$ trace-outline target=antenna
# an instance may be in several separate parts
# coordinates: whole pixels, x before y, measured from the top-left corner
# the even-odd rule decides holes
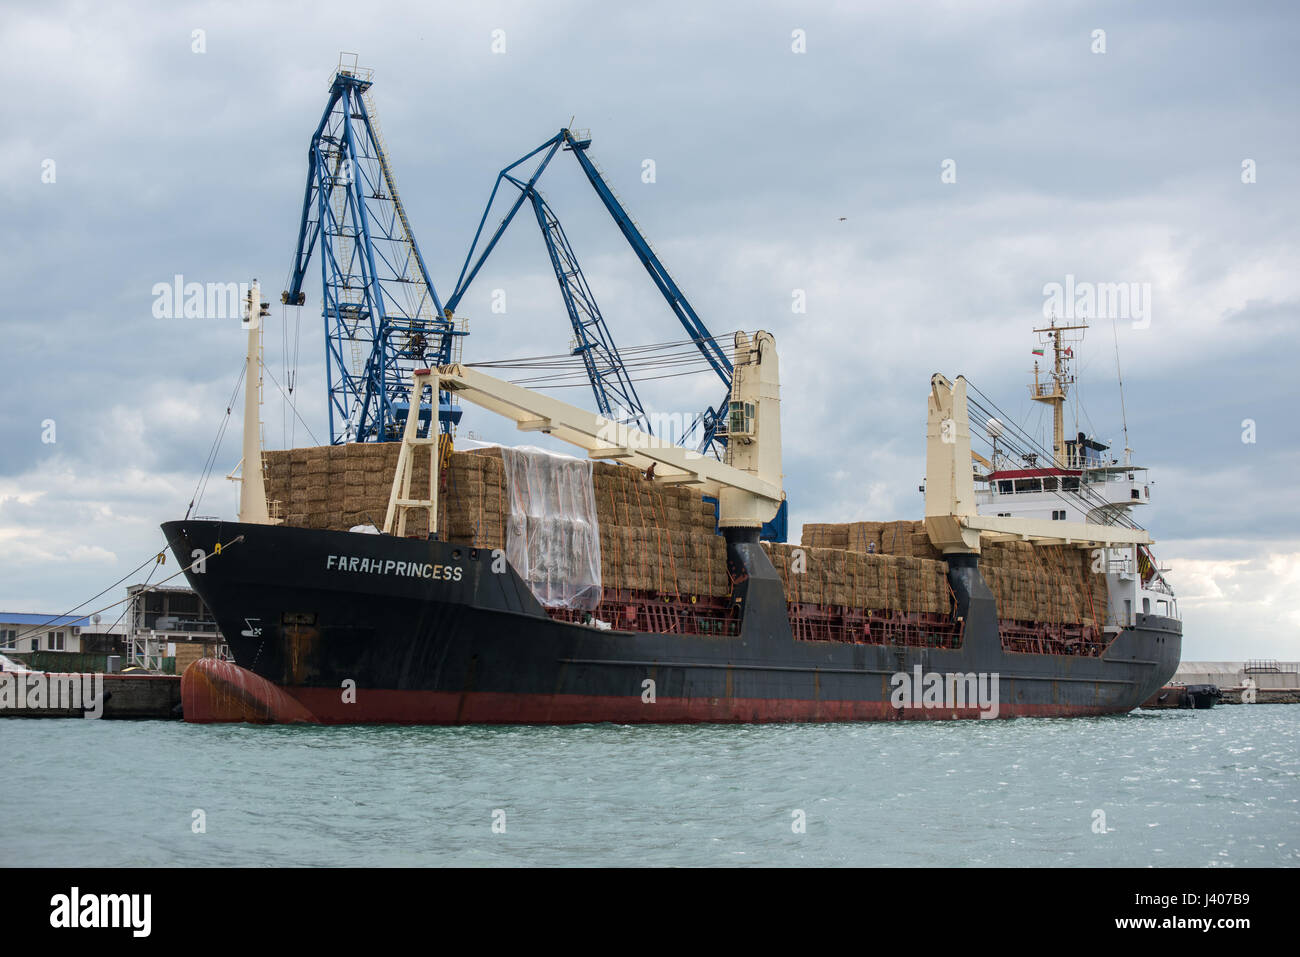
[[[1076,325],[1056,326],[1054,319],[1048,327],[1034,329],[1044,347],[1050,343],[1053,351],[1053,360],[1051,368],[1047,370],[1047,383],[1041,382],[1038,361],[1034,366],[1034,381],[1031,385],[1031,398],[1035,401],[1050,405],[1053,413],[1053,460],[1058,467],[1066,467],[1064,428],[1064,404],[1075,378],[1069,374],[1068,363],[1074,359],[1073,346],[1064,344],[1082,342],[1083,333],[1088,327],[1086,322]],[[1066,339],[1065,334],[1073,332],[1079,333]],[[1035,355],[1042,355],[1043,349],[1035,350]]]
[[[1117,324],[1117,319],[1112,315],[1112,323],[1115,347],[1117,375],[1119,386],[1124,440],[1125,462],[1126,466],[1131,464],[1131,449],[1129,445],[1123,383],[1119,352]]]

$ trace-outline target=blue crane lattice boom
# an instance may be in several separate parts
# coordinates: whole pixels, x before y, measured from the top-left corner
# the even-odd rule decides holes
[[[370,100],[372,73],[341,62],[330,86],[330,97],[310,144],[306,185],[295,259],[282,301],[295,306],[304,304],[303,286],[313,251],[319,242],[327,355],[327,380],[331,443],[398,439],[406,411],[406,393],[414,367],[452,362],[453,342],[460,333],[444,313],[402,205]],[[445,425],[460,415],[444,400],[439,413]]]
[[[619,419],[651,432],[649,422],[607,326],[557,218],[535,187],[538,180],[560,148],[572,152],[611,216],[686,331],[725,386],[726,394],[718,407],[706,409],[683,435],[683,441],[702,427],[699,449],[717,451],[725,442],[724,430],[726,403],[730,395],[732,366],[722,347],[717,344],[588,155],[590,137],[565,129],[501,171],[498,175],[451,298],[447,301],[446,315],[452,315],[466,291],[524,202],[531,202],[546,243],[576,339],[574,353],[583,359],[600,412],[607,417]],[[515,186],[520,193],[476,256],[484,229],[503,181]],[[531,175],[525,180],[513,172],[534,157],[539,157]]]

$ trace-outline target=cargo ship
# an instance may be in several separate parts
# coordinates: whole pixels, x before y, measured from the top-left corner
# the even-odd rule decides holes
[[[1065,717],[1124,713],[1138,706],[1171,679],[1180,658],[1181,624],[1145,532],[1126,518],[1148,494],[1128,467],[1099,484],[1140,494],[1094,508],[1095,452],[1099,443],[1067,442],[1057,414],[1057,460],[1044,467],[1010,468],[1005,445],[988,458],[973,453],[966,381],[934,375],[927,403],[925,518],[916,522],[805,524],[801,545],[760,541],[760,532],[783,503],[778,356],[770,333],[736,334],[724,458],[700,455],[459,363],[415,370],[401,440],[261,452],[259,346],[250,330],[239,522],[183,519],[163,524],[166,539],[228,641],[234,661],[202,660],[185,671],[182,687],[185,720],[407,724],[777,722]],[[453,395],[577,447],[576,457],[529,448],[457,448],[434,427],[440,394]],[[1051,394],[1069,387],[1060,335],[1050,332],[1058,347]],[[1054,515],[1038,515],[1043,495],[1056,499]]]

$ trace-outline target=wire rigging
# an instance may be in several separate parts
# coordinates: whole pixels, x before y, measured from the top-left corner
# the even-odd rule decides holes
[[[15,636],[12,641],[18,641],[36,634],[61,619],[74,616],[74,613],[87,604],[94,601],[125,582],[148,564],[160,565],[159,557],[165,553],[155,553],[118,580],[96,594],[74,606],[62,614],[53,616],[45,622],[34,626],[29,630]],[[85,618],[89,615],[75,617]]]
[[[1116,368],[1119,386],[1125,453],[1127,462],[1130,451],[1124,391],[1124,387],[1120,362],[1117,321],[1116,317],[1112,315],[1112,323],[1114,339],[1116,362]]]
[[[621,348],[624,367],[633,381],[644,381],[713,371],[707,359],[701,354],[695,340],[686,339]],[[515,384],[558,388],[565,387],[589,387],[590,381],[586,362],[582,356],[564,353],[465,363],[470,367],[528,373],[509,380]],[[713,342],[729,342],[735,337],[735,332],[707,338]]]
[[[232,410],[245,376],[246,370],[245,366],[241,365],[238,377],[212,445],[208,454],[201,474],[184,517],[188,519],[195,508],[201,500],[204,493],[228,426],[230,422]]]
[[[280,392],[285,401],[285,403],[293,413],[297,421],[302,423],[314,443],[319,446],[321,443],[317,439],[306,421],[299,413],[291,397],[285,390],[274,376],[269,369],[264,367],[264,371]]]
[[[1028,462],[1042,459],[1048,462],[1054,462],[1053,454],[1019,426],[976,386],[968,381],[969,389],[979,397],[968,401],[978,414],[987,418],[996,418],[1004,428],[997,441],[1006,450]],[[1143,528],[1120,510],[1111,507],[1112,503],[1089,486],[1080,474],[1079,488],[1068,493],[1060,489],[1050,490],[1061,502],[1074,505],[1079,498],[1094,508],[1106,519],[1105,523],[1135,529]]]
[[[217,549],[210,555],[202,555],[187,565],[168,577],[159,581],[151,587],[144,588],[141,592],[137,592],[136,595],[145,594],[154,591],[193,568],[194,566],[221,554],[226,549],[236,544],[242,543],[245,537],[241,534],[229,542],[225,544],[218,543]],[[131,601],[136,596],[128,595],[127,597],[114,602],[78,617],[90,617]],[[27,635],[33,634],[35,631],[26,633],[24,636],[17,636],[14,640],[16,641]],[[157,555],[150,557],[150,561],[156,561]],[[83,605],[94,599],[88,599]]]

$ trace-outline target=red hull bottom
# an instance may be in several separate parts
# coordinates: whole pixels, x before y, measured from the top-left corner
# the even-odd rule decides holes
[[[450,693],[446,692],[361,689],[349,693],[356,701],[345,701],[343,689],[279,687],[228,662],[203,659],[188,668],[181,682],[184,720],[196,723],[287,723],[453,725],[457,724],[718,723],[819,722],[979,719],[978,708],[895,708],[887,701],[868,701],[738,698],[659,698],[651,704],[636,696],[623,697],[565,694]],[[1117,713],[1113,708],[1052,704],[1002,703],[997,717],[1072,717]]]
[[[255,674],[232,663],[213,658],[202,658],[192,663],[184,672],[181,679],[182,714],[187,721],[198,723],[316,723],[318,719],[297,701],[275,685]]]
[[[979,719],[979,709],[895,709],[889,702],[740,698],[658,698],[653,704],[636,697],[472,693],[460,694],[435,692],[372,690],[359,692],[357,704],[341,704],[339,693],[329,689],[285,689],[324,723],[470,724],[693,723],[737,723]],[[997,717],[1032,716],[1078,716],[1108,713],[1103,708],[1021,704],[1001,707]]]

